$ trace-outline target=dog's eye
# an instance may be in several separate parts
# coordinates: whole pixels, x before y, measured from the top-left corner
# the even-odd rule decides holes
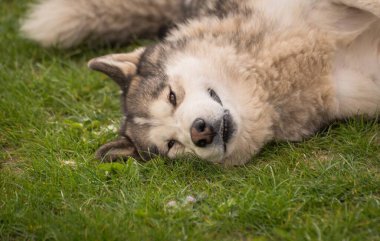
[[[170,89],[170,92],[168,98],[170,103],[175,107],[177,104],[176,94]]]
[[[175,140],[171,140],[167,143],[168,149],[169,150],[175,145],[176,141]]]
[[[222,105],[222,101],[221,100],[214,90],[210,88],[209,87],[208,91],[212,99],[213,99],[221,105]]]

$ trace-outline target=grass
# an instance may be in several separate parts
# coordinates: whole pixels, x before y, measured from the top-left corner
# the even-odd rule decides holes
[[[277,143],[269,146],[247,166],[230,169],[226,169],[196,160],[183,160],[171,161],[158,158],[144,165],[131,160],[125,163],[99,164],[93,157],[94,151],[103,143],[115,137],[114,130],[120,119],[117,87],[103,76],[90,72],[86,67],[86,60],[111,51],[110,49],[93,50],[85,47],[66,51],[43,49],[19,36],[17,30],[19,25],[18,21],[27,8],[26,0],[2,0],[0,11],[0,229],[0,240],[256,240],[380,240],[380,124],[375,121],[365,121],[359,118],[337,123],[310,140],[300,143]],[[194,203],[185,201],[189,194],[198,200]],[[171,207],[166,204],[174,200],[177,204]],[[126,51],[127,47],[112,51]]]

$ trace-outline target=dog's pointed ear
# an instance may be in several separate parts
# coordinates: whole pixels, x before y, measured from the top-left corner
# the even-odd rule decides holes
[[[91,69],[101,72],[105,74],[115,81],[122,89],[128,86],[131,76],[135,75],[137,71],[137,66],[146,48],[141,47],[143,48],[139,48],[132,52],[123,54],[112,54],[96,58],[89,61],[88,66]]]
[[[105,144],[98,149],[96,153],[96,158],[104,162],[112,162],[117,160],[118,159],[125,159],[129,157],[132,157],[136,159],[140,159],[140,157],[132,141],[127,137],[122,137],[119,139]]]
[[[343,37],[353,38],[357,36],[363,32],[368,29],[371,24],[376,21],[377,17],[366,9],[364,4],[362,7],[358,1],[356,5],[348,4],[345,2],[351,2],[346,0],[325,0],[321,1],[316,1],[316,5],[312,11],[310,15],[311,21],[316,24],[323,29],[337,34]],[[380,2],[378,5],[380,6]]]

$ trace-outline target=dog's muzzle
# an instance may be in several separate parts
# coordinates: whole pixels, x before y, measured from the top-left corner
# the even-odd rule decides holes
[[[228,143],[232,137],[235,131],[235,126],[231,115],[229,111],[225,110],[223,115],[221,119],[211,124],[208,122],[201,118],[197,118],[193,123],[190,130],[191,139],[195,146],[199,147],[204,148],[212,144],[217,144],[223,145],[225,150]]]

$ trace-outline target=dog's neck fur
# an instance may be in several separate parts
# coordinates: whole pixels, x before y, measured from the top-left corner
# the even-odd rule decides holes
[[[264,51],[257,57],[260,71],[258,74],[259,83],[268,94],[267,102],[271,104],[274,110],[273,121],[274,139],[281,140],[299,141],[315,133],[323,125],[334,118],[334,91],[331,79],[331,72],[334,52],[334,47],[327,37],[317,31],[306,33],[293,28],[285,33],[279,33],[278,38],[272,38],[268,41],[264,41],[263,47]],[[269,61],[260,63],[260,59],[270,60]]]

